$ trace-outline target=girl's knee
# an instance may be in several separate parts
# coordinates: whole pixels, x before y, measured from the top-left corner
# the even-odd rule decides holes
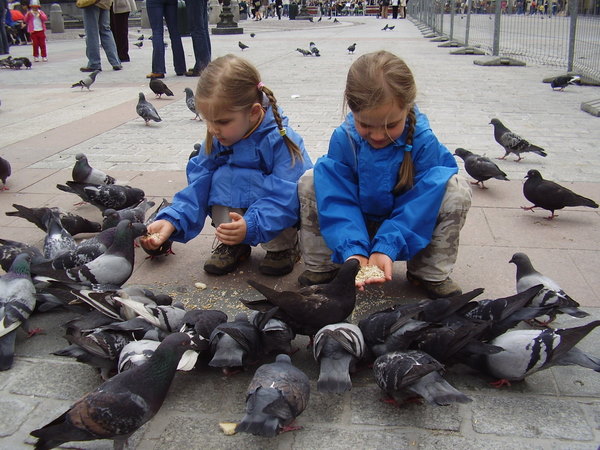
[[[315,196],[314,192],[314,181],[313,170],[309,169],[301,176],[298,182],[298,194],[300,198],[313,197]]]
[[[472,191],[466,179],[460,175],[453,175],[446,184],[446,189],[440,210],[440,212],[450,212],[458,210],[467,211],[471,205]]]

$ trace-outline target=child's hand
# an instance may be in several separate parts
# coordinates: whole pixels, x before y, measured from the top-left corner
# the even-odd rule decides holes
[[[148,250],[157,250],[170,236],[175,231],[175,227],[168,221],[163,219],[151,223],[147,228],[148,235],[140,238],[140,243],[142,247]]]
[[[349,257],[348,256],[347,260],[351,259],[355,259],[359,261],[361,267],[366,266],[368,263],[368,258],[362,255],[353,255]],[[356,280],[355,285],[360,291],[364,291],[365,283],[364,281],[357,281]]]
[[[371,278],[365,281],[366,285],[367,284],[383,283],[392,279],[392,270],[393,262],[391,258],[385,254],[376,252],[371,254],[369,260],[368,264],[378,267],[384,272],[384,278]]]
[[[229,215],[233,222],[228,223],[223,223],[216,228],[216,235],[217,239],[224,244],[229,245],[236,245],[241,243],[245,239],[247,230],[247,225],[243,216],[235,212],[229,212]]]

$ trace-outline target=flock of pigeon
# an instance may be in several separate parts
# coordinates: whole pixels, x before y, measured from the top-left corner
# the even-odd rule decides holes
[[[538,170],[533,169],[528,171],[525,177],[527,179],[523,186],[523,194],[533,205],[527,207],[523,206],[522,209],[531,211],[535,208],[542,208],[551,212],[551,216],[546,218],[550,220],[557,216],[554,211],[562,208],[582,206],[594,208],[598,208],[598,204],[593,200],[582,196],[552,181],[544,179]],[[507,175],[489,158],[475,154],[463,148],[457,148],[454,154],[464,160],[464,170],[477,181],[471,184],[479,185],[481,189],[487,189],[484,182],[490,179],[508,180]],[[511,152],[517,156],[517,162],[523,159],[521,154],[530,152],[543,157],[547,156],[546,150],[532,144],[517,134],[508,129],[499,119],[493,118],[490,123],[494,126],[494,139],[505,149],[505,155],[497,159],[505,159]]]

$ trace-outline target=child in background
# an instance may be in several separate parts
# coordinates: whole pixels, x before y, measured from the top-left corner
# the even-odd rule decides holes
[[[459,234],[471,203],[471,191],[466,180],[457,176],[458,169],[454,157],[432,132],[427,117],[415,106],[416,86],[411,71],[401,59],[385,50],[360,56],[352,65],[347,76],[345,99],[350,111],[344,123],[335,130],[330,141],[328,154],[317,161],[314,170],[306,173],[299,182],[299,194],[301,206],[300,246],[307,269],[299,278],[300,283],[306,285],[329,282],[335,275],[340,264],[350,258],[358,259],[362,266],[370,265],[380,267],[384,276],[356,283],[360,290],[367,284],[391,281],[393,261],[407,260],[407,277],[413,283],[422,287],[430,298],[446,297],[460,293],[461,289],[449,276],[457,257]]]
[[[141,242],[147,249],[156,249],[169,238],[181,242],[186,242],[195,237],[203,228],[206,217],[210,216],[216,229],[216,240],[221,241],[203,267],[207,273],[222,275],[233,271],[241,261],[249,257],[252,247],[260,243],[267,252],[258,269],[266,275],[283,275],[289,273],[298,259],[296,227],[299,219],[299,203],[297,193],[297,180],[312,165],[301,138],[288,124],[288,120],[279,109],[272,91],[261,82],[259,73],[247,60],[231,55],[226,55],[210,62],[200,76],[196,92],[196,107],[206,123],[207,135],[198,155],[190,159],[187,168],[188,186],[176,194],[172,205],[160,211],[156,221],[148,226],[150,237]]]
[[[32,42],[34,62],[39,62],[40,51],[41,53],[42,61],[47,62],[46,40],[46,36],[45,34],[47,17],[40,7],[39,0],[31,0],[29,10],[25,15],[25,22],[27,25],[27,32],[30,34]]]

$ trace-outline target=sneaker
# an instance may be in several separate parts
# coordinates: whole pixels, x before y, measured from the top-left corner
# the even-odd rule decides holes
[[[219,275],[223,275],[232,272],[239,264],[250,256],[251,248],[248,244],[240,244],[231,246],[220,243],[213,251],[210,258],[204,265],[204,270],[210,274]]]
[[[39,58],[38,57],[34,57],[34,62],[39,62]]]
[[[462,289],[449,277],[444,280],[435,282],[421,279],[407,272],[406,275],[409,282],[414,285],[422,288],[426,293],[428,297],[432,299],[449,297],[462,294]]]
[[[81,72],[87,72],[102,71],[102,69],[100,68],[82,67],[80,69]]]
[[[150,79],[154,78],[158,78],[163,79],[165,77],[164,73],[151,73],[147,75],[146,74],[146,78]]]
[[[190,69],[185,72],[185,76],[188,77],[199,77],[202,71],[200,70]]]
[[[43,62],[47,62],[48,61],[47,57],[43,57],[42,60]]]
[[[299,276],[298,281],[302,286],[309,286],[319,284],[325,284],[330,282],[334,279],[338,272],[338,268],[334,270],[325,272],[315,272],[308,270],[306,270]]]
[[[259,270],[262,274],[274,276],[281,276],[290,273],[293,269],[295,264],[299,259],[299,253],[296,248],[292,248],[283,251],[273,252],[268,251],[259,266]]]

